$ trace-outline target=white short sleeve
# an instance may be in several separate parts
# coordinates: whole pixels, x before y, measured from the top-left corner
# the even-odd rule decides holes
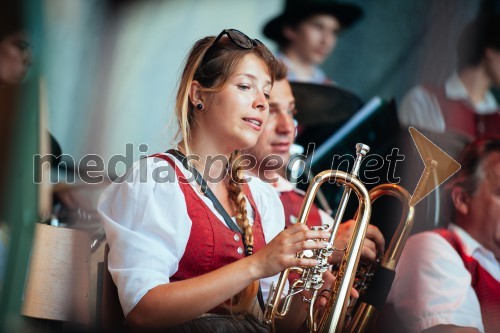
[[[190,232],[191,224],[183,194],[177,182],[174,169],[165,161],[157,158],[147,158],[135,163],[125,176],[108,187],[101,196],[98,203],[98,208],[110,248],[109,259],[109,270],[118,289],[120,301],[125,315],[129,313],[147,292],[158,285],[168,283],[170,277],[177,271],[179,262],[184,252]]]
[[[403,99],[400,107],[398,110],[398,116],[401,126],[413,126],[419,129],[432,131],[441,133],[445,131],[445,122],[438,102],[435,96],[431,95],[422,86],[417,86],[410,90]]]
[[[445,324],[477,328],[480,332],[484,331],[479,303],[476,295],[471,285],[471,276],[464,266],[462,259],[449,243],[441,236],[432,232],[425,232],[413,236],[408,239],[396,269],[396,276],[387,301],[393,303],[398,319],[412,332],[419,332],[436,325]]]

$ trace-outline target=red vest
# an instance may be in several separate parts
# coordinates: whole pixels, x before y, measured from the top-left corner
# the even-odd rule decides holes
[[[466,134],[475,137],[483,135],[496,135],[500,134],[500,110],[498,110],[494,113],[486,115],[478,115],[475,111],[468,100],[452,100],[447,97],[444,87],[438,87],[424,86],[425,90],[436,97],[445,121],[445,131],[453,131]]]
[[[304,195],[300,193],[295,190],[290,190],[292,191],[280,192],[279,191],[281,203],[283,204],[285,216],[285,228],[289,227],[296,223],[297,221],[302,203],[304,200]],[[309,227],[314,226],[321,226],[322,223],[318,208],[314,205],[313,205],[308,216],[307,224]]]
[[[471,284],[478,298],[480,304],[483,323],[484,324],[485,332],[500,332],[500,282],[495,280],[485,269],[481,267],[475,259],[465,254],[461,241],[455,234],[447,230],[434,230],[449,242],[461,257],[464,263],[465,268],[469,271],[472,279]]]
[[[172,282],[196,277],[215,270],[244,257],[244,246],[241,234],[236,233],[224,224],[220,220],[195,192],[175,163],[169,156],[159,154],[154,156],[163,159],[169,163],[175,170],[179,185],[184,195],[188,209],[188,214],[192,222],[191,230],[185,251],[179,263],[178,271],[170,278]],[[254,253],[265,245],[265,240],[260,216],[247,183],[243,187],[245,194],[255,214],[253,226],[254,246]]]

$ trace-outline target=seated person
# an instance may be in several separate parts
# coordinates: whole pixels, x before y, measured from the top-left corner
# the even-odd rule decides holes
[[[416,234],[408,239],[396,269],[396,276],[387,301],[393,304],[398,319],[408,332],[500,332],[500,143],[500,137],[477,139],[465,148],[461,160],[461,168],[450,187],[450,194],[454,207],[453,220],[448,229],[442,229]]]
[[[425,130],[438,133],[457,133],[470,139],[485,134],[495,134],[500,133],[500,111],[499,102],[490,91],[492,87],[500,86],[500,15],[496,15],[489,17],[480,17],[468,25],[462,32],[458,41],[457,50],[458,63],[457,72],[450,77],[443,86],[420,85],[414,88],[404,97],[399,110],[399,120],[403,126],[413,126],[420,130]]]
[[[266,24],[263,31],[265,36],[277,42],[279,46],[279,52],[278,57],[285,63],[289,70],[288,75],[288,80],[322,84],[332,82],[319,67],[334,50],[338,36],[341,30],[349,27],[363,15],[360,6],[334,1],[306,1],[286,0],[285,9],[283,13]]]
[[[179,127],[179,142],[176,148],[137,162],[121,180],[111,185],[102,195],[98,205],[109,245],[108,268],[117,287],[120,300],[127,323],[138,331],[164,331],[178,325],[177,331],[204,332],[268,332],[261,318],[262,304],[270,290],[269,283],[282,271],[292,266],[312,267],[317,265],[316,259],[296,258],[296,253],[308,249],[324,248],[330,232],[309,230],[303,225],[294,225],[286,230],[282,206],[274,188],[255,177],[244,177],[239,160],[240,150],[255,146],[269,115],[269,95],[274,82],[275,60],[270,51],[260,42],[234,29],[225,29],[217,36],[208,36],[197,41],[191,49],[181,76],[176,102],[176,114]],[[293,332],[304,323],[307,312],[300,294],[293,298],[289,315],[278,323],[278,331]],[[209,163],[209,158],[222,157],[225,163]],[[315,243],[308,239],[322,239]]]
[[[305,193],[294,186],[286,177],[286,168],[291,158],[290,149],[294,141],[296,131],[293,118],[297,111],[295,107],[295,101],[290,84],[287,79],[287,68],[282,62],[278,61],[276,71],[275,82],[271,91],[269,100],[270,114],[266,125],[255,146],[245,151],[255,157],[257,164],[251,171],[262,180],[270,183],[277,191],[284,208],[286,228],[296,224]],[[378,250],[383,252],[384,246],[384,238],[377,227],[370,225],[367,231],[362,256],[374,261]],[[314,204],[310,211],[307,222],[307,226],[333,225],[333,218]],[[351,237],[355,221],[351,220],[341,224],[335,244],[336,248],[343,249]],[[270,157],[274,157],[274,161],[279,160],[283,164],[277,166],[272,163],[268,163]],[[340,256],[336,253],[335,258],[340,260]]]

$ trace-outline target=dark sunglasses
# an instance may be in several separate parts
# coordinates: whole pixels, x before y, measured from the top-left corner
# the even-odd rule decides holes
[[[210,47],[211,48],[226,34],[232,42],[238,46],[244,49],[250,49],[258,45],[263,45],[258,39],[252,39],[242,32],[238,30],[234,29],[224,29],[217,37],[214,41]]]
[[[250,49],[254,47],[260,45],[264,44],[257,39],[252,39],[242,32],[238,30],[234,29],[224,29],[217,37],[205,53],[204,59],[203,59],[202,63],[204,63],[206,59],[215,46],[221,39],[226,34],[231,42],[243,49]]]

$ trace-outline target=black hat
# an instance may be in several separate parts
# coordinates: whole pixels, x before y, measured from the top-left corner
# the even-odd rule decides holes
[[[351,25],[360,18],[362,17],[363,11],[359,6],[352,4],[338,2],[334,0],[310,0],[306,1],[302,0],[286,0],[284,12],[267,23],[264,28],[263,32],[265,36],[279,43],[281,43],[286,40],[282,33],[282,28],[287,24],[296,23],[313,14],[324,13],[334,16],[339,22],[343,28],[349,27]]]

